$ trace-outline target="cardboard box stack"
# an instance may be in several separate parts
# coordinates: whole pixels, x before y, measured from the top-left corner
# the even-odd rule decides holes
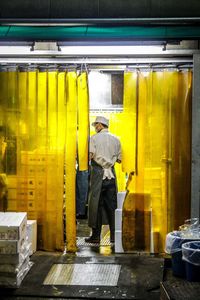
[[[26,275],[30,269],[32,265],[29,258],[31,246],[27,239],[27,213],[4,212],[0,212],[0,286],[11,287],[15,288],[19,286]]]
[[[27,220],[27,233],[28,243],[30,243],[31,244],[30,249],[30,255],[31,255],[36,252],[37,248],[37,221],[35,220]]]

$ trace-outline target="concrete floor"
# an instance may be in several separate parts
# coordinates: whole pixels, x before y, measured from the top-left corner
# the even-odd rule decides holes
[[[14,290],[10,289],[0,289],[1,299],[8,299],[11,297],[17,299],[38,299],[43,298],[50,299],[52,298],[61,299],[141,299],[156,300],[160,298],[160,281],[162,280],[163,268],[163,259],[158,257],[153,257],[144,255],[132,254],[122,254],[118,255],[114,254],[107,254],[97,253],[97,251],[87,247],[88,248],[80,249],[78,253],[74,255],[73,254],[49,253],[38,251],[31,257],[31,261],[34,263],[32,267],[19,288]],[[97,265],[109,265],[110,267],[116,265],[121,266],[118,280],[115,286],[106,285],[102,286],[96,285],[72,285],[68,284],[56,285],[44,285],[43,283],[53,264],[73,264],[74,267],[78,265],[84,265],[79,275],[81,277],[87,278],[88,275],[86,270],[88,265],[95,270]],[[94,272],[93,277],[97,276]]]
[[[120,299],[131,299],[156,300],[160,299],[160,284],[163,274],[163,265],[164,259],[159,256],[154,256],[144,253],[140,253],[118,254],[114,253],[114,246],[105,244],[101,246],[96,245],[90,246],[82,244],[75,254],[55,252],[50,252],[38,251],[31,256],[31,260],[33,265],[22,282],[19,288],[15,289],[0,289],[0,299],[8,300],[11,299],[19,300],[44,299]],[[53,283],[45,285],[44,282],[48,274],[51,270],[52,266],[66,269],[71,265],[71,274],[65,278],[69,278],[61,284]],[[82,220],[77,222],[77,236],[81,237],[89,235],[89,229],[85,221]],[[67,274],[57,271],[56,275],[58,281]],[[118,270],[117,278],[116,282],[112,283],[113,275],[114,270]],[[104,279],[107,279],[102,286],[100,280]],[[75,277],[72,281],[72,273]],[[103,276],[101,272],[106,272]]]
[[[7,300],[18,300],[65,299],[115,299],[166,300],[170,299],[179,300],[195,300],[199,299],[200,291],[200,282],[189,282],[184,279],[173,276],[171,266],[171,262],[170,258],[140,252],[136,253],[125,253],[119,254],[114,252],[114,246],[107,243],[100,245],[89,245],[82,243],[75,254],[56,252],[50,252],[38,251],[32,255],[30,259],[33,265],[19,287],[16,289],[0,288],[0,299]],[[84,236],[88,236],[90,231],[85,220],[77,221],[77,236],[83,239]],[[57,277],[57,281],[45,284],[49,272]],[[108,233],[104,227],[103,235]],[[52,268],[56,268],[57,271],[51,272]],[[66,271],[70,266],[70,272]]]

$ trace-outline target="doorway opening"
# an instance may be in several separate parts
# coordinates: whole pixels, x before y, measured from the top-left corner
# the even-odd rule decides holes
[[[68,65],[2,65],[0,74],[1,91],[0,95],[2,128],[6,141],[6,149],[2,167],[2,173],[6,173],[8,178],[8,202],[7,211],[27,211],[29,219],[36,219],[38,223],[38,239],[40,248],[50,250],[63,248],[63,181],[65,190],[64,201],[70,200],[70,204],[64,205],[67,218],[69,239],[72,245],[76,244],[76,215],[77,201],[75,187],[77,171],[85,172],[84,193],[82,189],[80,195],[89,194],[87,185],[89,176],[88,170],[80,170],[77,160],[76,143],[75,137],[80,130],[77,119],[76,94],[77,81],[81,74],[85,75],[88,88],[88,98],[91,104],[87,111],[89,117],[88,124],[99,114],[109,117],[110,123],[110,131],[120,137],[123,145],[124,162],[116,169],[119,192],[125,192],[127,183],[130,173],[134,173],[129,188],[132,194],[137,195],[144,194],[143,200],[137,203],[137,212],[143,211],[143,215],[138,215],[140,228],[134,228],[137,235],[139,248],[149,251],[153,241],[158,252],[162,252],[164,247],[164,238],[167,231],[177,228],[190,213],[190,187],[188,183],[190,179],[190,146],[192,67],[191,63],[174,65],[173,60],[167,64],[133,64],[129,67],[120,65],[88,65],[86,69],[80,67]],[[87,197],[84,197],[84,211],[87,216]],[[86,136],[94,133],[91,126]],[[184,204],[184,210],[179,209],[180,203]],[[85,230],[89,232],[85,222]],[[142,235],[138,233],[142,227]],[[155,224],[151,226],[150,220]]]

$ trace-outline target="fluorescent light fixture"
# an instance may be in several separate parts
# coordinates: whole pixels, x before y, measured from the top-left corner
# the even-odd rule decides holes
[[[13,46],[0,46],[0,55],[4,56],[15,55],[15,56],[18,55],[23,55],[30,54],[31,50],[31,47],[29,46],[15,46],[11,45]]]
[[[106,55],[104,56],[111,55],[116,55],[120,56],[129,55],[144,55],[157,54],[161,54],[163,49],[163,46],[159,45],[149,46],[123,46],[119,45],[117,46],[61,46],[61,55],[74,55],[72,56],[79,55],[95,55],[93,56],[100,55]]]
[[[164,50],[162,45],[101,45],[69,46],[60,46],[55,43],[55,47],[51,47],[48,43],[44,43],[43,47],[35,47],[28,45],[0,45],[0,62],[11,63],[17,59],[17,63],[39,63],[60,63],[78,63],[85,64],[83,63],[112,64],[129,64],[129,60],[131,59],[131,64],[135,58],[134,63],[140,62],[142,58],[149,64],[151,59],[157,59],[170,57],[171,59],[176,56],[181,57],[186,57],[187,61],[192,60],[192,55],[200,53],[199,49],[192,50],[184,49],[168,50]]]
[[[167,44],[167,41],[162,41],[164,40],[159,41],[149,40],[129,40],[125,39],[121,40],[107,40],[103,39],[99,40],[92,40],[76,39],[78,40],[59,41],[57,41],[57,43],[59,47],[68,46],[163,46]],[[178,42],[175,43],[178,44]]]
[[[114,45],[104,46],[100,45],[96,46],[62,46],[56,49],[49,46],[49,49],[44,47],[42,48],[26,46],[6,46],[2,45],[4,46],[0,46],[0,56],[6,56],[29,55],[34,56],[38,55],[42,57],[44,54],[49,56],[53,55],[60,56],[75,56],[73,57],[80,56],[116,56],[147,55],[154,55],[163,53],[162,49],[163,45],[146,46],[142,46],[124,45],[126,46],[118,45]],[[38,43],[43,44],[48,46],[50,43]]]

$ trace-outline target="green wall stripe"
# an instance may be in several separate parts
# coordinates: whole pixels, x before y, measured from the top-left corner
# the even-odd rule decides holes
[[[137,26],[103,27],[94,26],[90,27],[85,26],[73,27],[65,27],[59,26],[55,27],[49,26],[51,27],[17,26],[0,26],[0,40],[25,39],[33,40],[36,39],[48,40],[52,39],[56,40],[77,39],[124,39],[122,38],[131,39],[173,39],[173,38],[192,39],[200,38],[200,26],[159,26],[153,27]]]

